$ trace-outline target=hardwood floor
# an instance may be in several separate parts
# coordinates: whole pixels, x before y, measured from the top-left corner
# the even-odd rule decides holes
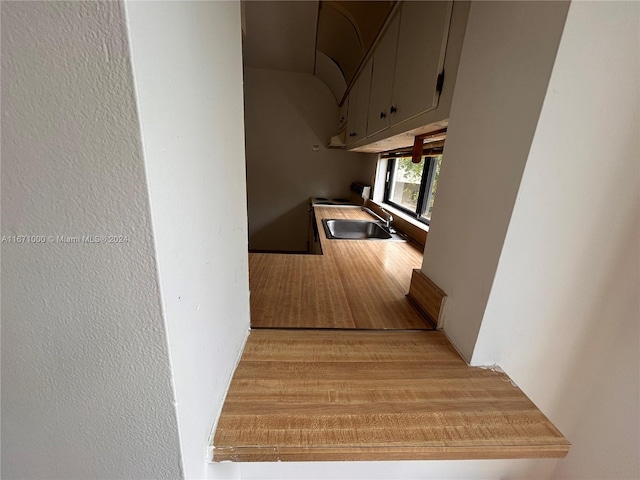
[[[441,332],[393,332],[286,330],[252,330],[231,385],[215,433],[213,457],[214,461],[281,461],[520,458],[561,457],[566,455],[570,446],[567,440],[504,373],[467,366]]]

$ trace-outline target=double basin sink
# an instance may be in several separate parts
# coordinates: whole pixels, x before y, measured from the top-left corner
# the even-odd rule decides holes
[[[379,222],[364,220],[330,219],[323,219],[322,222],[327,238],[332,239],[372,240],[381,240],[404,241],[406,240],[393,230],[387,228]]]

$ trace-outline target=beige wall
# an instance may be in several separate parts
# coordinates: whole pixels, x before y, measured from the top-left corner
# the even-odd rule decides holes
[[[325,148],[329,138],[337,132],[338,107],[330,89],[317,78],[308,74],[246,68],[245,73],[245,111],[249,245],[251,249],[306,251],[309,222],[307,206],[310,196],[337,197],[349,197],[349,183],[356,181],[371,183],[375,168],[375,156]],[[319,151],[313,152],[313,145],[319,145]]]
[[[554,479],[640,479],[638,456],[640,449],[640,271],[640,161],[640,72],[638,51],[640,26],[640,4],[636,2],[576,2],[572,3],[504,245],[472,361],[477,364],[498,363],[574,444],[567,458],[559,463]],[[602,85],[611,86],[603,96]]]
[[[470,361],[491,287],[508,224],[548,83],[569,4],[561,2],[475,2],[471,6],[452,106],[448,135],[422,270],[448,294],[443,328],[465,358]]]

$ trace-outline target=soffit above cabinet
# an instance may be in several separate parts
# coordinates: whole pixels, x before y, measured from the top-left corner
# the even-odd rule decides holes
[[[340,73],[343,83],[341,92],[333,91],[337,98],[341,99],[347,87],[354,79],[365,58],[375,42],[388,17],[397,1],[367,1],[321,0],[319,5],[317,39],[317,45],[316,74],[323,80],[322,75],[328,70],[324,64],[326,57],[335,65],[334,70]]]

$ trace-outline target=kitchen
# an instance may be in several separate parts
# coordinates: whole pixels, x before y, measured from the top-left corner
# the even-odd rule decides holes
[[[250,2],[245,5],[246,31],[244,49],[245,109],[248,207],[250,250],[308,252],[309,197],[350,198],[349,186],[354,180],[372,186],[376,172],[377,152],[413,145],[414,135],[444,128],[448,117],[469,4],[458,2],[453,10],[439,12],[442,24],[451,21],[451,32],[436,42],[438,57],[442,44],[448,48],[444,65],[431,66],[433,82],[443,69],[447,72],[436,107],[429,107],[405,120],[394,124],[384,131],[369,136],[364,147],[361,141],[351,145],[354,135],[365,137],[361,124],[368,111],[362,105],[368,96],[364,88],[359,88],[361,109],[355,109],[356,84],[353,92],[347,92],[346,79],[332,89],[313,72],[322,68],[317,59],[323,58],[323,52],[316,49],[316,24],[324,26],[316,20],[318,5],[314,2]],[[364,17],[363,31],[370,21],[369,30],[377,32],[384,26],[387,18]],[[327,147],[332,137],[341,131],[350,149]],[[367,53],[360,48],[358,60],[363,68],[370,68],[373,60],[364,61]],[[413,52],[408,52],[397,75],[408,77],[402,70],[416,51],[415,46]],[[382,12],[388,14],[396,2],[370,2],[377,5],[387,4],[388,8]],[[330,24],[323,27],[330,34],[339,28]],[[350,79],[367,78],[366,72],[354,77],[352,66]],[[401,38],[402,45],[413,45],[412,39]],[[409,6],[415,9],[425,2],[410,2]],[[324,74],[326,81],[333,85],[331,74]],[[350,115],[353,119],[349,123],[347,136],[346,118]],[[348,6],[364,2],[343,2]],[[422,43],[434,41],[430,38],[422,38]],[[402,85],[397,91],[411,91]],[[441,2],[450,8],[454,2]],[[331,10],[328,5],[319,12]],[[386,77],[379,81],[389,83]]]
[[[413,145],[415,135],[441,131],[446,127],[469,5],[463,2],[410,2],[401,14],[398,2],[250,2],[244,5],[245,27],[244,48],[245,106],[249,248],[251,252],[309,253],[317,249],[317,237],[310,197],[349,199],[360,205],[364,201],[361,190],[355,194],[348,188],[355,180],[370,186],[386,167],[388,160],[379,161],[375,152]],[[376,59],[376,73],[372,68],[377,43],[388,43],[393,42],[393,58],[396,51],[406,51],[397,62],[396,78],[424,78],[433,84],[431,98],[426,99],[414,81],[408,85],[398,83],[393,90],[393,100],[400,108],[387,129],[378,127],[365,139],[368,93],[371,76],[383,76],[372,85],[390,83],[386,70],[393,70],[395,58]],[[425,244],[427,223],[394,210],[394,226],[411,235],[417,244],[412,251],[421,252]],[[420,268],[421,258],[415,255],[405,266],[397,265],[393,274],[403,276],[396,297],[405,308],[404,295],[408,290],[412,270]],[[425,58],[424,49],[432,51],[435,59],[416,69],[411,57]],[[407,97],[413,91],[424,105],[422,111],[408,104]],[[372,195],[381,203],[384,188],[379,178]],[[437,78],[445,69],[447,74],[435,99]],[[343,137],[342,149],[329,144],[333,136]],[[328,60],[341,76],[338,83],[327,65]],[[256,319],[254,311],[254,326],[272,324]],[[363,271],[374,272],[372,266],[362,265]],[[425,18],[432,23],[416,22],[416,18]],[[433,328],[437,319],[431,319],[428,328]],[[252,285],[253,299],[257,301],[256,289]],[[349,36],[350,31],[356,31],[356,40]],[[416,70],[412,76],[406,73],[409,68]],[[412,327],[424,322],[412,320]],[[350,23],[347,30],[340,21]],[[359,146],[363,152],[350,151]],[[392,94],[387,86],[389,101]]]
[[[421,271],[428,222],[425,205],[433,206],[431,186],[413,215],[390,205],[385,179],[397,158],[411,158],[425,166],[421,184],[435,186],[434,172],[440,164],[444,135],[448,123],[469,9],[467,2],[400,2],[390,6],[373,51],[362,60],[349,88],[326,72],[325,52],[315,50],[314,28],[305,28],[304,19],[318,26],[318,40],[330,2],[321,2],[317,20],[309,3],[250,2],[244,5],[245,118],[252,330],[220,416],[212,447],[213,461],[449,459],[564,457],[570,446],[565,438],[518,388],[500,389],[510,379],[498,370],[470,368],[441,331],[432,331],[442,324],[446,293]],[[347,199],[383,215],[382,202],[395,220],[392,225],[407,236],[403,242],[331,239],[322,220],[377,220],[358,206],[326,206],[326,199]],[[477,375],[488,383],[481,391],[463,380],[456,388],[477,403],[468,403],[423,372],[427,370],[438,376]],[[453,434],[436,419],[446,410],[455,417],[444,420],[462,429],[460,440],[452,442],[445,439]],[[516,418],[533,426],[521,433],[508,425]],[[443,398],[429,400],[423,389],[435,388]],[[395,380],[384,388],[386,376],[376,377],[376,371],[388,372]],[[480,426],[495,422],[496,431],[477,433]],[[389,428],[395,422],[416,426],[418,430]],[[401,370],[397,370],[396,355],[408,352]],[[342,353],[355,348],[362,356],[350,359]],[[372,421],[370,414],[390,419],[391,423]],[[342,384],[323,384],[329,378],[341,379]],[[494,447],[499,436],[509,448]],[[286,36],[306,33],[307,41]],[[359,380],[364,373],[371,378],[364,386]],[[282,46],[296,45],[293,55]],[[354,183],[368,187],[347,190]],[[351,2],[334,2],[345,9]],[[268,33],[279,38],[267,42]],[[377,156],[388,151],[403,153]],[[430,28],[420,28],[428,20]],[[370,387],[379,392],[372,397]]]

